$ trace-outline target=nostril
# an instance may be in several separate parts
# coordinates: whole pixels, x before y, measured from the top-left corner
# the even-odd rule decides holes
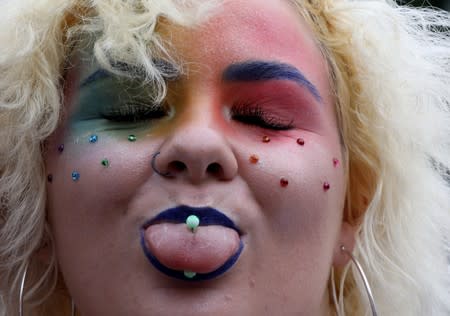
[[[211,163],[207,168],[207,173],[209,173],[215,175],[216,175],[222,172],[222,168],[220,164],[218,163]]]
[[[176,172],[180,172],[185,170],[187,169],[186,164],[180,161],[174,161],[170,163],[168,167],[169,167],[169,170],[176,171]]]

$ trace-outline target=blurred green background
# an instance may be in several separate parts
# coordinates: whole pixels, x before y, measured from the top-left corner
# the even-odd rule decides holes
[[[433,6],[437,7],[450,11],[450,0],[397,0],[398,3],[410,5],[419,6]]]

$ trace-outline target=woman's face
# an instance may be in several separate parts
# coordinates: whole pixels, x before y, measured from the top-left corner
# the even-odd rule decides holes
[[[150,107],[151,88],[136,80],[132,81],[105,74],[94,61],[91,48],[84,48],[67,77],[65,118],[49,141],[46,165],[50,178],[48,184],[48,214],[55,240],[58,261],[68,289],[82,316],[115,315],[323,315],[328,313],[327,281],[330,269],[337,257],[335,253],[343,239],[342,216],[346,186],[341,160],[341,147],[326,63],[306,26],[285,1],[276,0],[230,1],[207,22],[192,30],[166,25],[161,30],[173,43],[173,50],[183,63],[184,73],[170,81],[167,99],[161,108]],[[175,270],[207,274],[221,266],[243,246],[236,262],[208,280],[194,282],[175,278],[155,268],[143,250],[149,250],[163,266]],[[190,207],[193,214],[201,207],[212,214],[212,223],[205,225],[207,216],[200,216],[200,226],[192,233],[185,224],[172,222],[184,205]],[[146,228],[149,221],[169,208],[172,214]],[[226,228],[216,214],[222,214],[240,229]],[[159,174],[152,169],[152,156],[157,153],[153,166],[162,173],[169,172],[170,177]]]

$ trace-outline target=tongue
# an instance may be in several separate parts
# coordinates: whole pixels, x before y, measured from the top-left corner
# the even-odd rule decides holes
[[[190,271],[198,273],[209,273],[221,267],[231,256],[235,254],[239,247],[240,239],[238,234],[235,230],[222,226],[215,225],[207,226],[199,226],[195,232],[190,231],[185,224],[160,223],[149,226],[145,231],[145,239],[147,246],[155,257],[164,265],[171,269],[183,271]]]

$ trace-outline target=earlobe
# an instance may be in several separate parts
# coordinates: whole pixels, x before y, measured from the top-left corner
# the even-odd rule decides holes
[[[333,257],[333,266],[338,268],[345,266],[349,262],[350,258],[344,251],[341,250],[343,245],[347,251],[352,252],[355,245],[355,236],[357,227],[353,226],[346,222],[342,222],[340,234],[335,246]]]

